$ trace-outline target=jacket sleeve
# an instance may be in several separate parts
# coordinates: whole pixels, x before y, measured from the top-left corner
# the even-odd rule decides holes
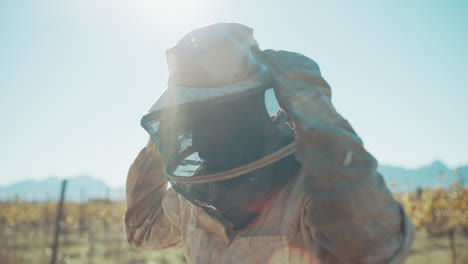
[[[154,250],[156,251],[180,246],[181,237],[180,234],[180,201],[176,192],[169,186],[164,174],[165,162],[163,158],[156,148],[155,144],[150,139],[147,146],[143,148],[129,169],[126,186],[126,202],[127,208],[125,216],[125,225],[128,242],[136,248]]]
[[[377,161],[364,147],[362,142],[348,122],[337,113],[331,102],[331,91],[328,85],[320,76],[320,71],[317,65],[315,69],[300,69],[283,75],[279,81],[279,89],[287,90],[287,95],[281,102],[293,123],[295,128],[297,149],[296,157],[303,167],[304,177],[303,185],[307,196],[303,220],[309,237],[312,241],[319,257],[326,263],[403,263],[414,239],[415,232],[410,220],[399,203],[394,200],[382,177],[377,171]]]

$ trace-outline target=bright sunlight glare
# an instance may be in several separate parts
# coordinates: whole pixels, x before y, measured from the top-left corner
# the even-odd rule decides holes
[[[195,22],[207,15],[210,11],[210,0],[142,0],[137,0],[133,1],[129,1],[121,2],[123,8],[127,9],[131,13],[145,22],[157,27],[163,27],[167,30],[180,27],[183,27],[183,25]]]

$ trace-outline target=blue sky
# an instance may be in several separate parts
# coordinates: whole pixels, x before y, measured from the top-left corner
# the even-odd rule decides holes
[[[242,23],[254,28],[254,34],[261,47],[301,52],[317,61],[325,78],[332,85],[335,106],[342,115],[347,118],[364,141],[365,146],[381,163],[416,168],[439,158],[451,167],[468,164],[468,44],[468,1],[243,1],[186,0],[156,1],[81,0],[41,1],[2,0],[0,4],[0,115],[2,122],[0,133],[0,166],[2,170],[1,185],[28,178],[38,179],[50,176],[67,177],[82,173],[89,173],[115,186],[124,184],[128,167],[147,140],[146,132],[138,125],[141,115],[157,98],[165,88],[167,77],[165,50],[173,45],[189,30],[219,21],[232,21]]]

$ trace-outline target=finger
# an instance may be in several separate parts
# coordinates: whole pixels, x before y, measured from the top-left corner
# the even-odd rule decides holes
[[[277,51],[271,49],[267,49],[267,50],[262,51],[257,47],[255,46],[251,48],[254,58],[260,63],[266,65],[271,74],[277,74],[279,71],[278,65],[276,65],[276,57]]]
[[[263,64],[267,64],[266,59],[262,51],[256,46],[252,46],[251,51],[254,58],[259,62]]]
[[[258,61],[268,66],[272,66],[274,64],[276,56],[277,51],[272,49],[261,50],[256,46],[251,47],[252,53],[255,59],[258,59]]]

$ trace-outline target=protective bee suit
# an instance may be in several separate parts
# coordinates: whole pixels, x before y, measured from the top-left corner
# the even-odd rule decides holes
[[[415,233],[412,224],[401,205],[394,200],[382,177],[377,171],[377,160],[366,151],[361,140],[346,120],[336,112],[331,102],[331,90],[314,61],[300,54],[283,51],[260,51],[250,28],[234,23],[220,23],[192,31],[167,53],[170,76],[168,89],[142,119],[142,124],[152,137],[130,167],[127,180],[127,208],[125,223],[128,241],[137,248],[160,251],[171,248],[182,248],[188,263],[402,263],[409,252]],[[227,100],[233,97],[268,91],[272,87],[282,110],[272,117],[272,128],[267,140],[269,147],[261,150],[261,158],[242,160],[242,155],[233,157],[239,161],[235,167],[216,167],[208,169],[202,156],[198,154],[191,137],[191,129],[197,125],[195,120],[182,120],[186,114],[184,106]],[[254,212],[254,218],[239,229],[231,220],[233,207]]]

